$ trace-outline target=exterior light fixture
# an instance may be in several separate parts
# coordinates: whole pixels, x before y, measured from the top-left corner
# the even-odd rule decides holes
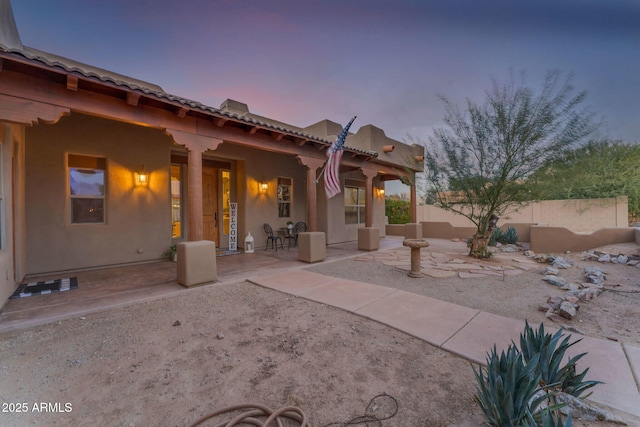
[[[260,182],[259,185],[259,192],[262,193],[266,193],[268,188],[268,183],[266,182]]]
[[[141,166],[135,174],[135,177],[136,185],[141,186],[147,186],[149,182],[149,175],[146,171],[143,164]]]

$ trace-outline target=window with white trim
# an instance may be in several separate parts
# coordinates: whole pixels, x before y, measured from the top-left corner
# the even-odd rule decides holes
[[[365,210],[366,206],[365,201],[365,183],[363,182],[351,180],[346,180],[344,190],[345,223],[346,224],[361,224],[365,223]]]
[[[105,223],[105,182],[106,162],[106,158],[72,154],[68,154],[68,171],[69,187],[70,209],[70,222],[74,224],[97,223]]]

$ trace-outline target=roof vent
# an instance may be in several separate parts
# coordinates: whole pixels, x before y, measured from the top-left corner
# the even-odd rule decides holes
[[[240,115],[244,114],[249,113],[249,110],[247,104],[237,101],[231,99],[227,99],[220,105],[220,110],[233,113]]]

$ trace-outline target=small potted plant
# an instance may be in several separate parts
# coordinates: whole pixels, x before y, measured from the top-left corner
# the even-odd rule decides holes
[[[287,227],[290,231],[293,227],[293,223],[294,225],[293,221],[289,220],[288,222],[287,220]]]
[[[176,262],[177,260],[177,246],[178,245],[174,244],[162,254],[164,255],[162,256],[168,256],[171,261]]]

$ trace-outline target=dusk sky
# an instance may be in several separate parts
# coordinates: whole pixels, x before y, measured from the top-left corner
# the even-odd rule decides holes
[[[493,78],[506,83],[510,70],[527,72],[529,86],[537,88],[546,71],[555,68],[574,75],[575,89],[588,91],[587,102],[603,121],[606,134],[628,141],[640,141],[640,0],[343,0],[339,1],[263,0],[11,0],[22,44],[160,85],[166,92],[216,107],[228,97],[248,104],[251,112],[302,127],[326,118],[344,125],[353,115],[359,116],[351,131],[369,123],[381,127],[389,137],[404,141],[407,133],[426,141],[442,123],[444,109],[438,93],[460,104],[467,97],[481,102]]]

